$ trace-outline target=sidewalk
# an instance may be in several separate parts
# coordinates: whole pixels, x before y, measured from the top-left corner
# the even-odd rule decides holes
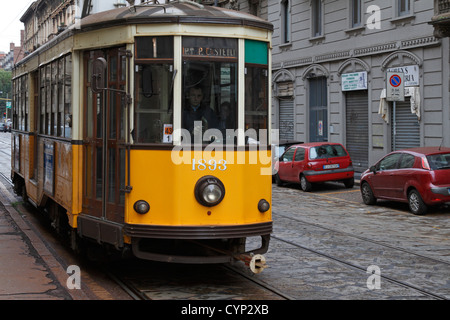
[[[13,201],[7,198],[6,188],[4,184],[4,179],[0,177],[0,300],[66,300],[74,299],[68,291],[63,286],[69,276],[58,262],[49,251],[43,242],[36,233],[21,216],[12,205]],[[1,166],[2,159],[0,159]]]
[[[15,209],[11,207],[9,211],[3,204],[0,204],[0,300],[39,300],[70,299],[70,296],[58,287],[57,281],[54,280],[43,259],[37,252],[33,246],[31,240],[23,230],[31,231],[24,221],[16,221],[20,223],[18,224],[9,212]],[[61,296],[57,293],[63,293]]]
[[[59,300],[82,299],[82,297],[77,297],[78,292],[71,292],[64,287],[69,276],[57,260],[53,256],[39,236],[27,222],[12,204],[18,204],[18,209],[22,205],[18,203],[18,198],[12,198],[9,191],[11,187],[4,177],[10,177],[10,161],[9,150],[3,148],[4,152],[0,152],[0,173],[4,176],[0,176],[0,300]]]

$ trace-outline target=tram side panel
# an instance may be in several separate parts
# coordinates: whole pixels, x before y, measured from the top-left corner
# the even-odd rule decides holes
[[[66,142],[45,138],[40,138],[36,139],[33,135],[18,133],[17,132],[12,135],[12,166],[13,176],[23,180],[18,185],[25,186],[25,190],[17,190],[19,194],[24,195],[38,207],[45,207],[49,197],[69,213],[72,211],[72,189],[73,182],[72,173],[73,169],[72,148],[70,142]],[[37,139],[38,146],[37,156],[35,159],[34,150],[34,144]],[[35,174],[34,165],[39,169]],[[73,224],[70,218],[68,223]]]

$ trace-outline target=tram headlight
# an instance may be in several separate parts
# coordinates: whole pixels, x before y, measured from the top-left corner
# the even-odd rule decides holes
[[[139,200],[135,202],[133,207],[136,212],[140,214],[144,214],[148,212],[150,209],[150,205],[144,200]]]
[[[204,176],[198,180],[195,186],[194,191],[196,200],[201,204],[205,206],[210,207],[217,205],[222,201],[225,195],[225,188],[222,182],[217,178],[213,176]]]

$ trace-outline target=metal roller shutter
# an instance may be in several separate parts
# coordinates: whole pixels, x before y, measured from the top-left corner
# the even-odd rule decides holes
[[[397,102],[395,108],[395,113],[396,131],[394,134],[394,118],[393,116],[394,112],[391,112],[391,123],[392,151],[398,150],[417,147],[420,147],[420,126],[416,115],[411,112],[410,99],[406,97],[404,102]]]
[[[280,141],[283,140],[294,140],[294,100],[279,100],[279,137]]]
[[[368,168],[369,135],[368,132],[368,96],[367,91],[352,91],[346,93],[346,148],[349,153],[352,160],[355,171],[361,173]]]

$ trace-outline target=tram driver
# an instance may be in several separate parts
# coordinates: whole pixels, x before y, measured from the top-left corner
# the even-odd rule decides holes
[[[182,126],[189,131],[191,135],[198,134],[202,135],[207,129],[216,128],[217,126],[217,117],[213,110],[206,105],[203,101],[204,96],[202,88],[199,86],[194,86],[189,89],[187,97],[187,103],[183,111],[182,122]]]

